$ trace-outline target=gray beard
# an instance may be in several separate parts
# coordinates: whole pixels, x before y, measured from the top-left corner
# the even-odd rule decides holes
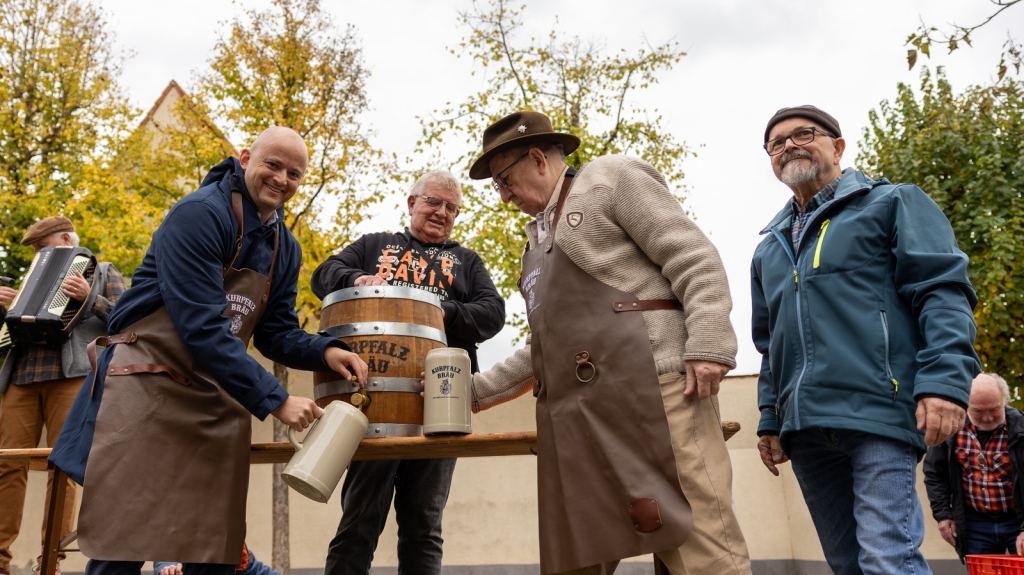
[[[815,181],[819,175],[819,167],[813,158],[809,158],[811,164],[805,168],[792,163],[795,159],[786,164],[781,173],[781,181],[787,185],[792,186],[796,186],[801,185]]]

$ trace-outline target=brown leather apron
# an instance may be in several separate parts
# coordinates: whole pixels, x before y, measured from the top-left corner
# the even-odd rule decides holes
[[[87,467],[78,531],[81,550],[87,557],[105,560],[163,560],[194,563],[238,564],[245,535],[245,520],[250,461],[251,415],[194,360],[179,336],[164,306],[108,340],[116,345],[107,372]],[[229,300],[224,315],[232,319],[230,331],[247,344],[265,308],[280,242],[278,229],[269,276],[233,267],[240,251],[243,231],[241,192],[233,190],[232,203],[239,230],[236,253],[224,272],[224,288]]]
[[[681,546],[692,529],[692,513],[680,486],[654,358],[642,314],[621,312],[677,308],[678,302],[662,300],[643,301],[596,280],[573,263],[553,240],[571,179],[566,176],[558,201],[551,230],[542,246],[524,253],[520,288],[527,305],[533,368],[538,380],[537,398],[539,523],[542,574],[557,573]]]

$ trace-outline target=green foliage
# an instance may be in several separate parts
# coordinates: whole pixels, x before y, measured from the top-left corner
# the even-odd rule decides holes
[[[633,103],[636,93],[657,84],[658,73],[670,70],[685,55],[674,42],[652,47],[647,43],[631,54],[624,51],[608,54],[599,44],[561,36],[555,27],[543,41],[517,42],[516,31],[523,26],[525,6],[513,9],[506,0],[490,0],[485,6],[474,2],[470,10],[459,15],[458,21],[467,33],[452,54],[470,58],[479,71],[486,75],[486,87],[459,103],[450,105],[421,120],[422,134],[417,151],[435,153],[435,164],[448,163],[467,169],[481,152],[480,143],[484,129],[499,118],[518,110],[541,111],[550,117],[555,130],[571,133],[583,140],[580,148],[566,159],[577,168],[602,154],[630,154],[648,161],[663,174],[670,183],[679,184],[684,177],[680,162],[693,153],[663,128],[661,115]],[[504,297],[516,291],[520,259],[526,240],[524,226],[529,219],[511,204],[503,204],[488,182],[464,186],[464,211],[456,227],[455,239],[466,238],[466,245],[481,255]],[[450,139],[466,146],[454,162],[440,160],[440,150]],[[517,316],[509,322],[522,328],[525,322]]]
[[[230,134],[238,134],[247,144],[268,127],[278,125],[294,128],[306,141],[310,158],[306,176],[295,197],[285,206],[286,222],[303,247],[303,260],[297,305],[305,329],[315,330],[318,326],[319,300],[311,293],[309,279],[316,266],[353,238],[357,227],[371,206],[382,199],[381,177],[368,182],[359,176],[385,173],[384,155],[370,145],[358,118],[367,107],[364,85],[369,72],[364,66],[353,29],[338,30],[316,0],[274,0],[266,11],[248,10],[229,24],[227,34],[217,42],[209,71],[202,75],[194,94],[199,109],[208,110],[215,123]],[[339,206],[327,223],[321,213],[328,204]]]
[[[1024,239],[1024,203],[1020,197],[1024,189],[1024,82],[1004,80],[993,86],[968,88],[961,94],[954,94],[940,67],[934,75],[925,68],[917,93],[909,86],[900,83],[895,101],[883,101],[878,110],[870,112],[870,123],[858,162],[869,172],[896,182],[909,182],[919,185],[935,200],[951,222],[961,249],[970,257],[969,275],[980,300],[975,312],[978,328],[976,347],[986,371],[998,373],[1017,386],[1024,384],[1024,355],[1019,341],[1024,337],[1024,257],[1020,256]]]
[[[116,82],[124,60],[115,50],[102,13],[89,4],[67,0],[7,0],[0,3],[0,246],[0,275],[22,276],[33,256],[32,248],[19,245],[25,229],[40,218],[61,214],[72,219],[84,246],[129,276],[138,265],[164,212],[182,195],[181,176],[163,154],[154,153],[154,133],[137,128],[138,110],[131,107]]]
[[[97,178],[118,145],[119,130],[134,113],[115,83],[122,60],[115,54],[101,14],[93,7],[68,0],[6,0],[0,3],[0,244],[6,247],[0,253],[0,275],[21,276],[32,259],[32,248],[19,245],[25,229],[40,218],[58,214],[73,215],[67,206],[98,185]]]
[[[1021,0],[989,0],[994,7],[994,12],[978,24],[967,27],[953,22],[946,31],[928,25],[923,22],[915,32],[910,35],[904,45],[913,46],[908,49],[907,58],[909,69],[913,69],[918,59],[919,52],[930,58],[932,45],[946,46],[950,55],[964,45],[971,46],[971,36],[979,29],[987,25],[1004,12],[1023,1]],[[998,80],[1002,80],[1007,72],[1009,66],[1013,66],[1018,75],[1024,60],[1024,48],[1016,41],[1011,33],[1004,44],[1002,54],[997,69]]]

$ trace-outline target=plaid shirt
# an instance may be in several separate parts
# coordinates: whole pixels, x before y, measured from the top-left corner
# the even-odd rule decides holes
[[[1014,512],[1012,473],[1012,466],[1008,451],[1008,432],[1005,423],[996,428],[983,448],[976,434],[976,427],[968,420],[964,427],[956,436],[955,454],[962,470],[962,481],[965,503],[969,509],[989,515],[1006,515]]]
[[[793,218],[791,228],[791,236],[794,248],[798,245],[808,222],[821,205],[833,199],[839,184],[841,178],[836,178],[811,198],[802,209],[795,197],[792,201],[793,207]]]
[[[30,345],[18,346],[18,354],[17,363],[12,373],[11,382],[18,385],[61,379],[65,378],[62,367],[62,359],[61,346]],[[97,295],[93,309],[93,313],[101,319],[106,320],[114,305],[126,288],[124,280],[120,274],[114,267],[110,266],[107,273],[105,285],[102,291]]]

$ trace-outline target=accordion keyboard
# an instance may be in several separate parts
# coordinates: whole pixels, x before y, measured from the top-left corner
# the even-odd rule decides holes
[[[70,277],[74,276],[75,272],[85,274],[87,268],[91,262],[90,258],[82,257],[76,257],[73,262],[69,267],[62,284],[62,289]],[[62,314],[69,302],[69,297],[62,291],[64,290],[59,288],[48,308],[48,312],[56,314]]]

